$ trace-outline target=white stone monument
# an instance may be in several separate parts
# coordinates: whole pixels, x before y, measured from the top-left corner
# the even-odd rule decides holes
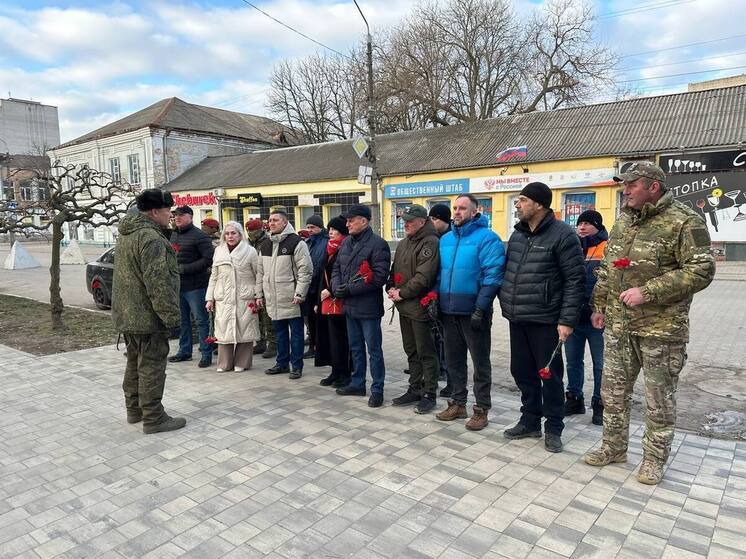
[[[77,264],[85,264],[87,263],[77,240],[73,239],[68,245],[62,253],[60,259],[60,264],[64,265]]]
[[[41,264],[25,249],[20,242],[16,241],[13,245],[4,263],[4,269],[23,269],[41,267]]]

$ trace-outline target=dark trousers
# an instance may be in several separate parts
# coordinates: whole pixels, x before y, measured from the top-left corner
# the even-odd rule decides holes
[[[267,312],[265,307],[259,309],[260,332],[261,336],[261,341],[266,343],[270,349],[276,349],[276,338],[274,329],[272,323],[272,321]]]
[[[367,367],[366,358],[366,346],[369,357],[372,381],[371,386],[371,393],[384,393],[385,367],[382,345],[382,337],[381,322],[380,318],[372,319],[357,319],[347,316],[346,320],[349,344],[353,365],[353,370],[350,385],[356,388],[365,388]]]
[[[541,417],[546,419],[545,432],[561,435],[564,427],[564,388],[563,383],[564,367],[560,350],[550,364],[551,377],[546,380],[541,379],[539,372],[547,363],[559,339],[556,325],[534,324],[523,324],[510,322],[511,373],[521,393],[521,416],[520,423],[533,430],[541,430]]]
[[[304,303],[301,308],[306,320],[307,330],[308,328],[309,349],[313,351],[316,347],[317,333],[318,324],[317,326],[317,315],[314,308],[318,295],[317,293],[308,293],[305,301],[312,303]]]
[[[208,337],[209,331],[209,316],[205,306],[206,287],[194,290],[180,293],[180,302],[181,322],[178,354],[183,355],[192,356],[193,342],[191,319],[193,315],[197,324],[197,329],[199,337],[199,349],[202,357],[212,358],[212,344],[207,344],[204,340]]]
[[[404,350],[408,359],[408,365],[410,373],[409,382],[411,388],[414,392],[435,394],[438,386],[439,368],[438,352],[430,321],[418,321],[400,315],[400,326]]]
[[[164,409],[161,402],[165,386],[167,358],[169,351],[168,332],[158,332],[149,334],[124,334],[127,351],[127,359],[123,382],[122,386],[127,410],[130,415],[142,415],[144,424],[151,425],[159,423],[165,414]]]
[[[275,334],[277,349],[276,364],[282,367],[286,367],[290,364],[294,370],[303,371],[304,325],[303,317],[299,316],[291,319],[276,320],[272,320],[272,324]]]
[[[604,359],[604,330],[595,328],[590,324],[580,323],[576,327],[565,343],[565,353],[567,364],[567,391],[579,398],[583,398],[584,375],[584,364],[585,346],[587,342],[590,349],[593,371],[594,383],[592,395],[592,402],[601,402],[601,384]]]
[[[491,409],[491,365],[490,361],[491,341],[491,318],[480,331],[471,330],[470,315],[450,315],[444,314],[443,319],[445,352],[449,377],[453,386],[452,401],[459,405],[466,405],[468,393],[467,386],[468,379],[467,352],[471,357],[474,369],[474,390],[476,405],[485,410]]]

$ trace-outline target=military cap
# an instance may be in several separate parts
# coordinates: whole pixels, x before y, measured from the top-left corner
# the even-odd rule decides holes
[[[173,197],[170,192],[165,192],[159,189],[145,189],[136,197],[136,204],[138,209],[143,212],[153,209],[170,208],[174,205]]]
[[[417,204],[413,204],[405,208],[404,212],[402,213],[401,218],[405,221],[409,221],[417,218],[428,219],[428,213],[426,209],[422,206]]]
[[[613,177],[613,180],[617,182],[631,182],[643,177],[664,183],[666,177],[664,172],[659,166],[647,161],[643,161],[639,162],[636,162],[630,165],[625,172]]]

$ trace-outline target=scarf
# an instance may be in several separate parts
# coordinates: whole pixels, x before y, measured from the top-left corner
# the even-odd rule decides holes
[[[327,246],[327,253],[329,257],[333,256],[337,251],[346,238],[347,237],[341,236],[343,237],[333,240],[329,239]]]

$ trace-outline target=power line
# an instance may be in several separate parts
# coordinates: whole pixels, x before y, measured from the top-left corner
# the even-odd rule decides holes
[[[666,0],[668,1],[661,2],[657,4],[643,5],[627,9],[600,15],[597,19],[610,19],[638,13],[648,11],[660,9],[693,2],[698,0]]]
[[[350,57],[331,47],[311,37],[274,17],[247,0],[241,0],[246,4],[250,6],[268,18],[281,25],[291,31],[308,40],[328,50],[346,58],[350,58]]]
[[[618,71],[638,71],[682,64],[703,61],[734,56],[746,54],[746,51],[741,51],[739,52],[722,54],[716,55],[700,58],[660,64],[645,67],[637,68],[623,68]]]
[[[732,39],[746,37],[746,34],[739,34],[712,40],[685,44],[684,44],[666,48],[653,50],[623,55],[619,57],[620,59],[649,54],[673,50],[690,46],[695,46],[715,43]]]
[[[661,79],[673,77],[678,77],[683,76],[692,75],[722,71],[726,71],[746,68],[746,65],[737,66],[725,68],[712,69],[699,71],[664,75],[646,78],[641,78],[626,80],[617,81],[616,83],[628,83]]]

